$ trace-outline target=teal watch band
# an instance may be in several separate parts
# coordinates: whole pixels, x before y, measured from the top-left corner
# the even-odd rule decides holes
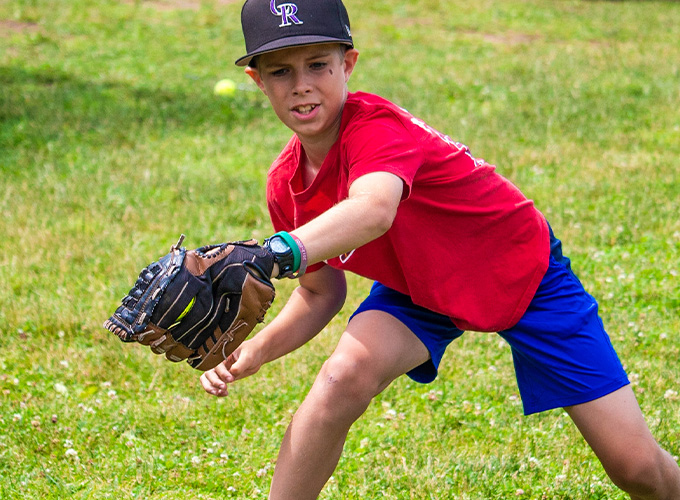
[[[274,236],[279,236],[286,242],[288,246],[291,250],[293,254],[294,259],[292,272],[294,273],[298,271],[300,267],[301,259],[301,254],[298,246],[296,242],[292,236],[288,232],[282,231],[275,234]]]
[[[275,260],[279,267],[279,274],[275,277],[279,279],[292,276],[299,270],[301,262],[301,253],[299,248],[292,236],[286,232],[282,231],[273,235],[264,241],[264,247],[271,251],[274,256]]]

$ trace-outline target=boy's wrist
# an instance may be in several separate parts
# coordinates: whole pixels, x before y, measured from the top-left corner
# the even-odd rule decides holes
[[[280,231],[264,241],[263,246],[273,254],[275,262],[272,272],[272,277],[279,279],[287,277],[290,278],[298,278],[305,272],[307,265],[307,255],[306,250],[299,238],[284,231]]]

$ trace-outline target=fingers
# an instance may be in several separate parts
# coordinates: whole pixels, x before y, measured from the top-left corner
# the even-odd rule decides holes
[[[203,373],[200,378],[200,382],[204,390],[209,394],[220,397],[226,396],[228,393],[227,389],[226,384],[219,379],[214,372],[214,370],[210,370]]]
[[[215,396],[222,397],[228,395],[228,385],[239,379],[246,377],[255,373],[259,370],[261,363],[257,355],[253,355],[252,350],[244,349],[245,343],[236,350],[224,361],[201,375],[200,381],[205,391]]]
[[[231,367],[229,363],[229,359],[216,366],[213,370],[220,380],[228,384],[234,382],[236,379],[236,377],[232,370],[232,365]]]
[[[241,378],[242,373],[241,364],[244,362],[239,362],[240,356],[240,348],[236,351],[228,356],[226,360],[221,364],[224,368],[231,378],[230,382]]]
[[[227,384],[234,381],[233,375],[231,375],[223,362],[218,365],[214,368],[203,373],[200,378],[201,384],[206,392],[217,397],[223,397],[228,395],[228,389]]]

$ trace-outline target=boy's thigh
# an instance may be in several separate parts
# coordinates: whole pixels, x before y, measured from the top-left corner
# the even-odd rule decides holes
[[[586,292],[578,279],[563,263],[551,258],[549,268],[529,308],[519,323],[512,328],[499,333],[511,346],[517,380],[524,407],[525,415],[560,407],[577,405],[598,399],[628,384],[628,379],[599,316],[597,301]]]
[[[406,325],[392,315],[381,310],[367,310],[353,316],[339,341],[331,358],[339,356],[360,370],[363,377],[370,377],[380,381],[385,386],[399,376],[426,362],[429,358],[428,350]]]
[[[373,324],[366,329],[364,320],[357,324],[358,319],[364,317],[366,313],[383,313],[377,317],[390,317],[389,324],[386,323],[385,337],[379,342],[386,342],[377,348],[382,349],[396,340],[397,331],[411,342],[411,346],[418,354],[419,364],[411,367],[404,372],[413,380],[420,383],[428,383],[436,379],[438,367],[447,346],[455,339],[464,333],[454,325],[450,318],[414,304],[410,297],[387,287],[378,282],[375,282],[368,297],[361,304],[350,319],[349,330],[359,327],[371,335],[379,325]]]

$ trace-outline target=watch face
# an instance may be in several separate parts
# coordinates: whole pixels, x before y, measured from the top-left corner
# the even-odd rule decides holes
[[[291,250],[283,239],[279,237],[275,237],[270,240],[269,244],[272,251],[276,253],[285,253]]]

